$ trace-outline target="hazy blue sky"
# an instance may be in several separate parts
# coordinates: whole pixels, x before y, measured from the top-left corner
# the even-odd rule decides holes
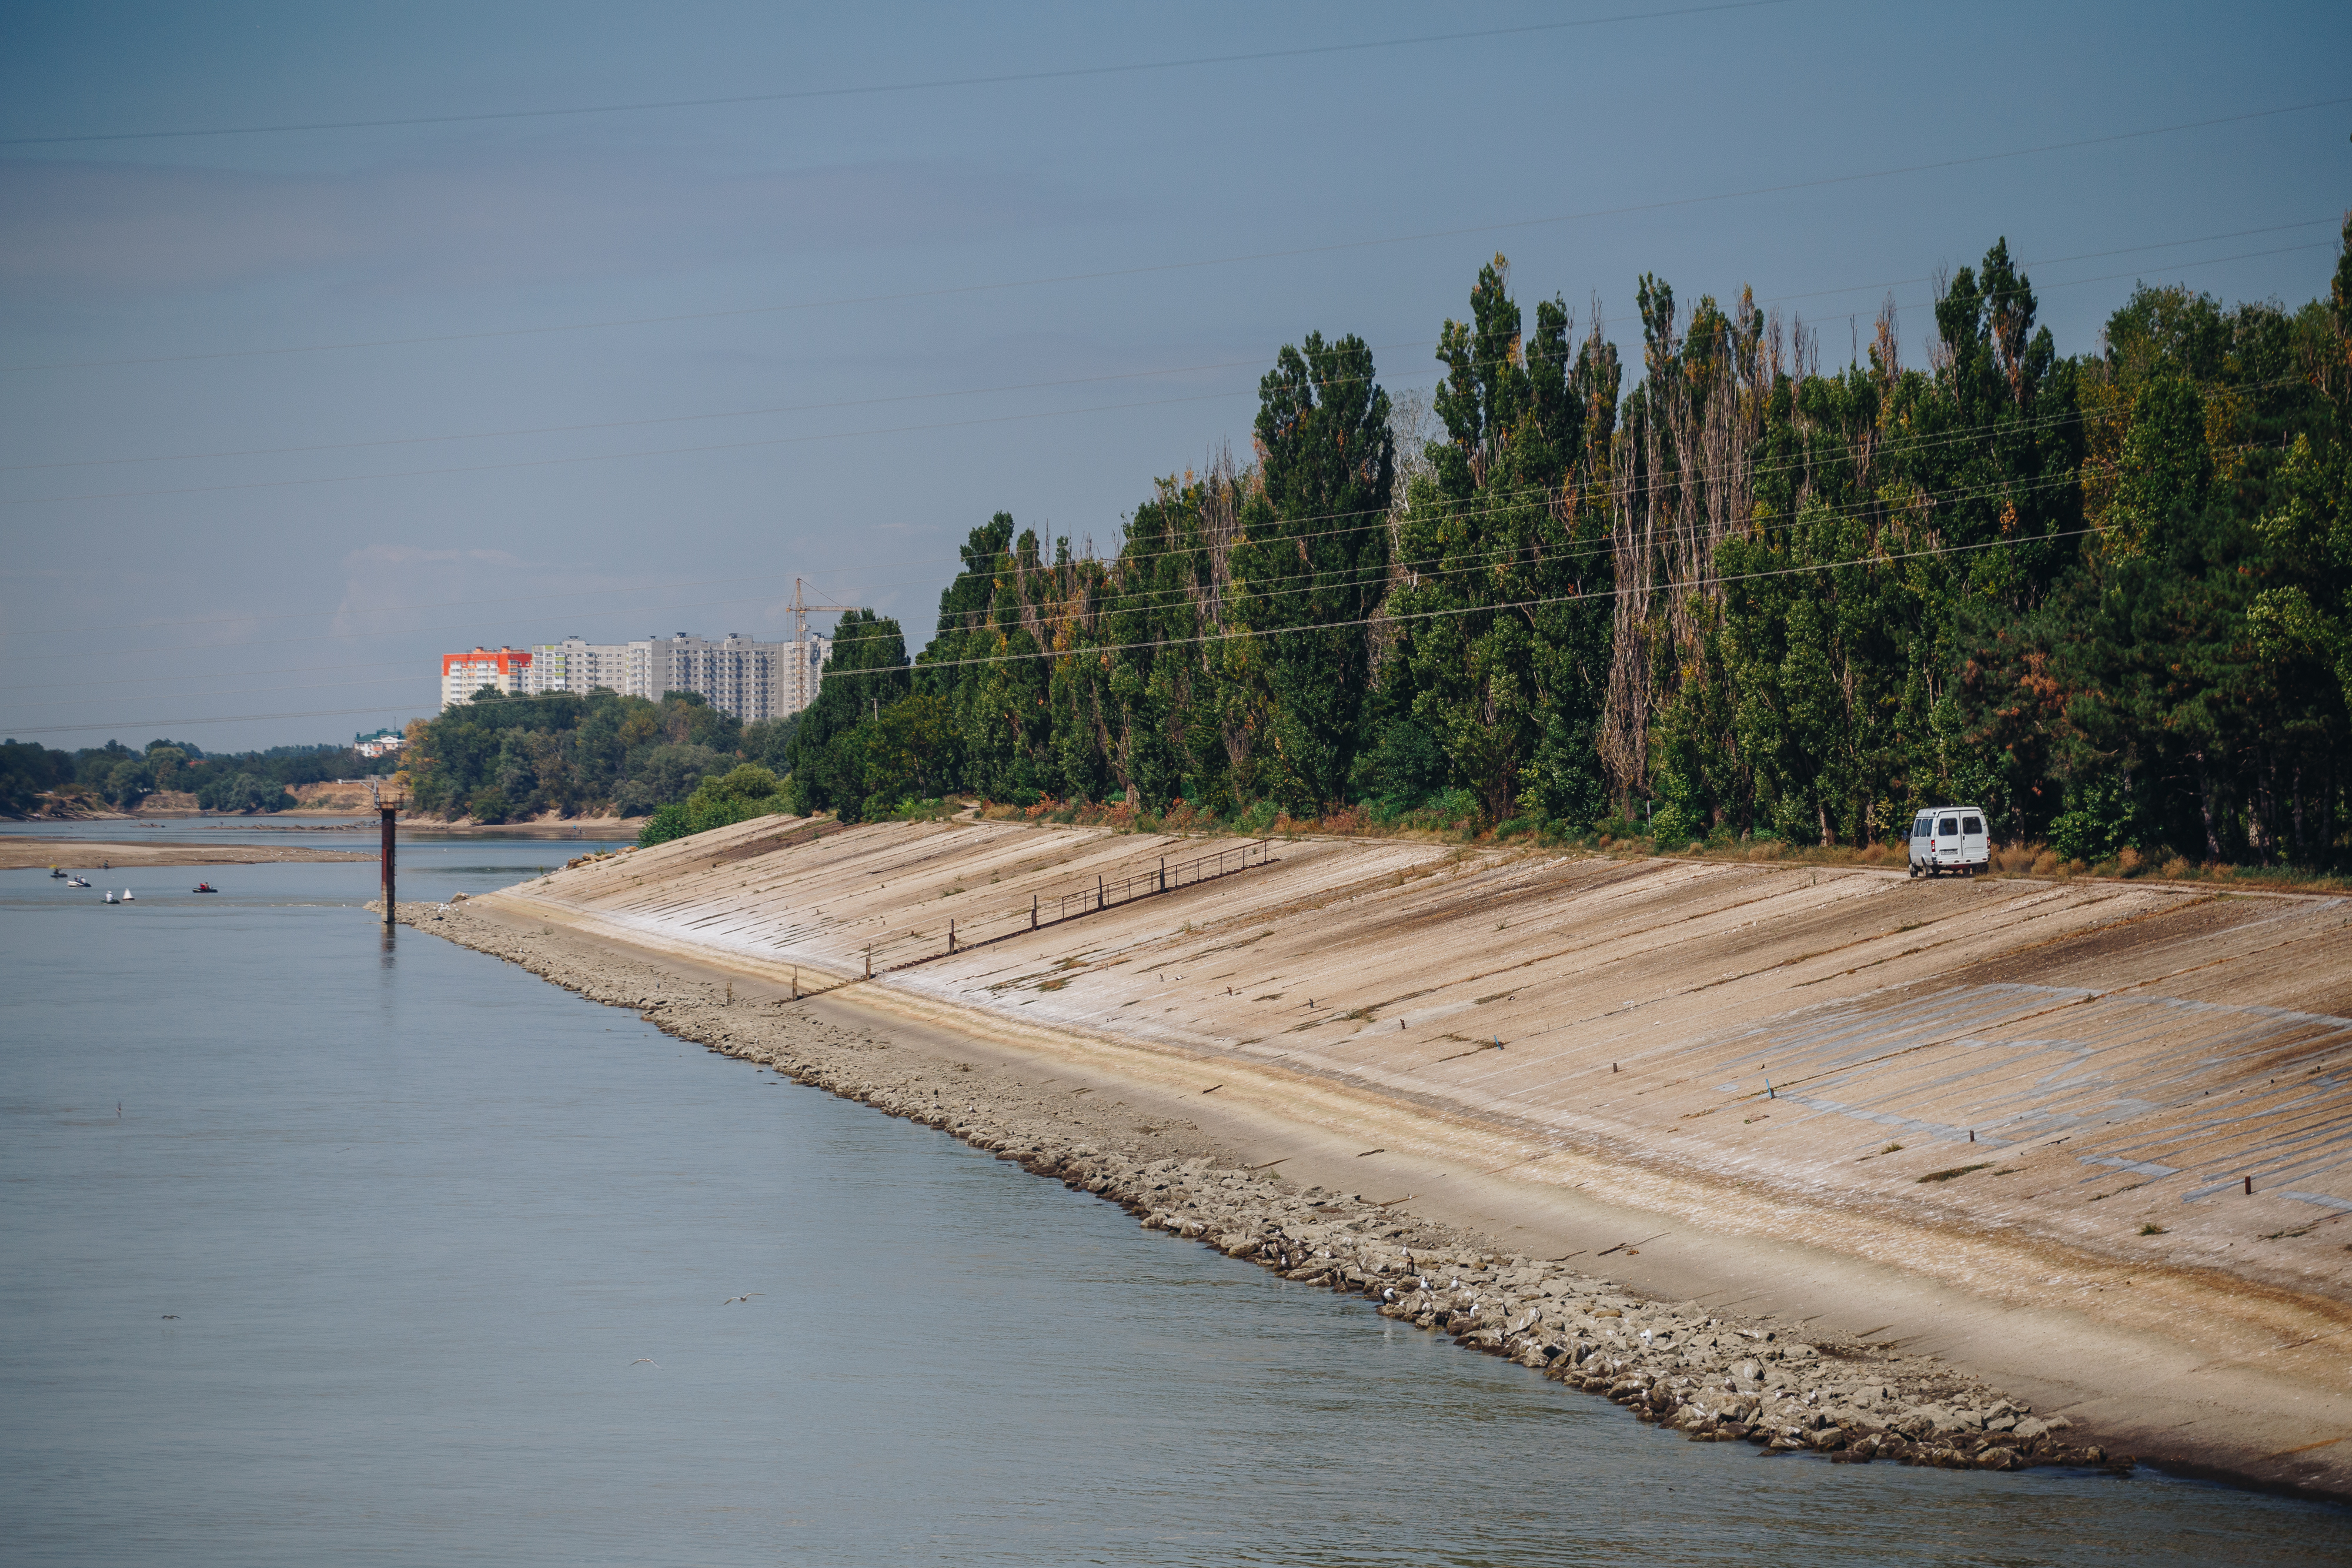
[[[1915,354],[1929,322],[1930,279],[2008,235],[2064,352],[2087,350],[2136,277],[2296,304],[2323,292],[2352,178],[2352,104],[2262,113],[2352,95],[2352,6],[2167,5],[1408,5],[617,6],[569,5],[17,5],[0,35],[0,732],[62,746],[181,736],[210,749],[332,738],[432,710],[438,653],[502,641],[782,632],[793,575],[928,632],[959,541],[993,512],[1108,546],[1152,479],[1247,440],[1257,378],[1278,346],[1313,329],[1365,336],[1391,390],[1432,382],[1431,340],[1497,248],[1523,303],[1556,293],[1632,344],[1634,278],[1654,270],[1686,300],[1743,286],[1818,327],[1822,361],[1837,364],[1891,288]],[[423,124],[71,142],[66,136],[491,115]],[[521,110],[941,83],[730,105],[515,117]],[[1502,28],[1544,29],[1365,48],[1341,47]]]

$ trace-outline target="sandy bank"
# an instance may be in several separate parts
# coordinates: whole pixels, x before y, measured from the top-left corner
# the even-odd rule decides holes
[[[102,862],[114,868],[189,866],[309,862],[367,861],[376,858],[373,853],[289,846],[194,846],[0,835],[0,870],[58,866],[73,872],[98,869]]]
[[[1610,1249],[1619,1280],[1651,1295],[1773,1315],[1844,1342],[1934,1352],[2121,1448],[2275,1485],[2349,1493],[2345,1226],[2348,963],[2344,900],[2219,895],[2134,884],[1915,883],[1877,873],[1467,854],[1425,845],[1304,841],[1277,846],[1275,864],[1028,932],[1027,907],[1218,846],[1007,824],[886,824],[812,841],[771,820],[557,873],[492,901],[521,920],[777,988],[861,975],[869,944],[882,976],[825,1002],[982,1044],[1047,1076],[1081,1071],[1168,1103],[1236,1149],[1307,1176],[1549,1257]]]

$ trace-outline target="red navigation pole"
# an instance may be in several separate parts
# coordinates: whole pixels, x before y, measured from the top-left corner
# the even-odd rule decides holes
[[[398,782],[380,786],[371,782],[371,797],[381,819],[381,885],[383,903],[385,929],[389,932],[394,926],[396,886],[395,823],[397,815],[404,803],[404,791]]]

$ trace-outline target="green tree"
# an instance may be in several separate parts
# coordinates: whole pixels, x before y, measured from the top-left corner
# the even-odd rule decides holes
[[[1538,303],[1533,340],[1523,338],[1521,308],[1508,296],[1508,261],[1499,255],[1481,271],[1470,295],[1470,322],[1445,321],[1436,354],[1448,370],[1433,403],[1449,439],[1429,444],[1427,465],[1400,520],[1397,583],[1386,607],[1401,629],[1395,655],[1382,673],[1401,716],[1384,722],[1376,771],[1396,779],[1421,773],[1399,721],[1406,714],[1445,755],[1451,779],[1475,793],[1489,821],[1518,813],[1585,821],[1597,813],[1601,792],[1593,744],[1608,650],[1610,563],[1598,496],[1606,480],[1605,448],[1619,379],[1614,354],[1594,335],[1570,361],[1571,316],[1559,298]]]
[[[2306,312],[2298,358],[2305,378],[2320,398],[2312,430],[2298,433],[2278,474],[2277,497],[2257,524],[2286,580],[2258,594],[2250,611],[2251,627],[2264,654],[2283,664],[2306,660],[2325,668],[2336,679],[2347,706],[2352,706],[2352,215],[2347,215],[2329,308]]]
[[[1385,593],[1394,462],[1388,395],[1376,385],[1371,350],[1354,334],[1328,341],[1311,332],[1300,347],[1286,346],[1261,383],[1255,430],[1260,481],[1241,510],[1242,540],[1232,553],[1231,633],[1218,649],[1238,728],[1249,734],[1251,747],[1236,786],[1303,813],[1342,799],[1360,736],[1361,710],[1371,674],[1365,624]]]
[[[791,797],[798,815],[828,810],[856,813],[869,792],[855,747],[836,747],[835,742],[907,696],[910,685],[904,639],[897,622],[863,610],[845,612],[835,632],[831,653],[823,667],[817,698],[803,713],[786,748],[792,763]]]

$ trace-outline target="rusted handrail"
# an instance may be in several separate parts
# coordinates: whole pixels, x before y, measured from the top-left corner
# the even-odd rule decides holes
[[[1158,865],[1113,882],[1098,874],[1095,887],[1058,895],[1054,906],[1044,905],[1041,895],[1033,895],[1032,908],[974,920],[949,919],[946,934],[913,933],[869,945],[868,957],[919,942],[931,950],[885,967],[887,970],[901,969],[1022,933],[1080,918],[1147,897],[1179,890],[1271,862],[1271,840],[1258,840],[1171,865],[1163,858]],[[1013,928],[982,936],[980,932],[1008,925]]]

